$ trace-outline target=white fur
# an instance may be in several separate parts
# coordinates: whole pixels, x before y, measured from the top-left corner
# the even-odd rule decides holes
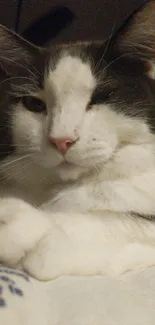
[[[140,120],[126,117],[113,111],[110,105],[93,106],[92,110],[86,111],[93,90],[96,82],[88,63],[83,63],[79,58],[75,58],[65,55],[45,77],[44,97],[47,105],[47,115],[33,113],[26,110],[21,103],[16,107],[12,122],[14,140],[17,146],[17,153],[1,165],[1,173],[6,185],[1,187],[1,192],[4,197],[1,202],[0,213],[0,259],[3,263],[24,268],[39,279],[47,279],[66,274],[80,274],[121,273],[134,268],[139,268],[155,265],[155,251],[154,247],[155,229],[154,222],[132,217],[132,213],[155,215],[155,136],[150,132],[146,123]],[[78,133],[78,139],[63,157],[47,140],[47,136],[58,137],[75,136],[75,128]]]
[[[90,67],[87,63],[82,63],[80,59],[67,56],[60,59],[54,71],[51,71],[45,80],[45,92],[47,100],[47,108],[49,116],[51,116],[52,123],[49,127],[48,131],[51,137],[57,138],[70,136],[74,138],[74,129],[79,130],[83,121],[87,104],[88,104],[92,91],[94,88],[96,83],[94,78],[91,72]],[[54,101],[51,86],[51,84],[54,92],[55,100]],[[53,107],[50,106],[54,102]]]
[[[155,78],[155,64],[153,62],[149,62],[148,65],[148,72],[147,73],[150,78],[154,80]]]

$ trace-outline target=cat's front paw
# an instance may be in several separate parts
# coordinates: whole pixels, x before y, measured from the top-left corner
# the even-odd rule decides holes
[[[25,257],[23,261],[23,266],[24,270],[37,279],[44,281],[51,280],[58,277],[70,274],[70,271],[73,259],[71,255],[72,250],[73,250],[70,239],[68,236],[61,227],[55,225],[55,226],[51,228],[45,236],[40,240],[36,246],[33,251],[29,252]]]
[[[11,198],[5,198],[0,200],[0,263],[10,266],[20,266],[20,263],[28,252],[32,250],[37,243],[44,235],[49,227],[49,223],[42,212],[36,209],[22,200]]]

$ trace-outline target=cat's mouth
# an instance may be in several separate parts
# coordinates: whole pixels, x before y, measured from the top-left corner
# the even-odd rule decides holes
[[[83,172],[89,169],[89,167],[83,166],[79,164],[75,163],[73,163],[66,161],[64,161],[58,165],[58,169],[61,170],[63,170],[65,172],[78,170],[82,172]]]
[[[71,168],[76,166],[77,165],[66,161],[62,161],[64,162],[60,163],[59,167],[60,167],[67,168],[65,169]]]
[[[71,163],[66,161],[64,161],[58,165],[56,169],[56,174],[58,174],[61,180],[65,181],[69,181],[70,180],[74,181],[81,176],[81,175],[87,171],[88,171],[88,168],[84,168],[79,166],[75,163]]]

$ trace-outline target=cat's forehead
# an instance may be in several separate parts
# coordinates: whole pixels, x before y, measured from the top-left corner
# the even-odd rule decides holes
[[[51,57],[51,59],[47,70],[45,74],[45,86],[49,91],[51,87],[58,92],[63,90],[63,91],[67,92],[67,91],[75,89],[83,91],[89,91],[93,90],[96,84],[96,79],[94,74],[93,73],[91,63],[88,59],[84,61],[80,56],[73,56],[68,53],[64,53],[60,56],[59,56],[55,64],[53,64],[53,61]]]

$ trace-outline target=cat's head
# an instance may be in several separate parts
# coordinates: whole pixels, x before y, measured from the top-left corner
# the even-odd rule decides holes
[[[110,159],[118,148],[126,143],[136,143],[148,141],[150,126],[153,131],[155,124],[155,35],[155,4],[152,0],[142,11],[137,13],[125,28],[112,40],[105,44],[101,42],[64,45],[54,46],[47,49],[36,48],[5,28],[0,27],[0,140],[1,156],[5,157],[13,152],[22,155],[30,155],[31,159],[44,168],[54,169],[61,179],[75,179],[91,169],[96,169]]]

